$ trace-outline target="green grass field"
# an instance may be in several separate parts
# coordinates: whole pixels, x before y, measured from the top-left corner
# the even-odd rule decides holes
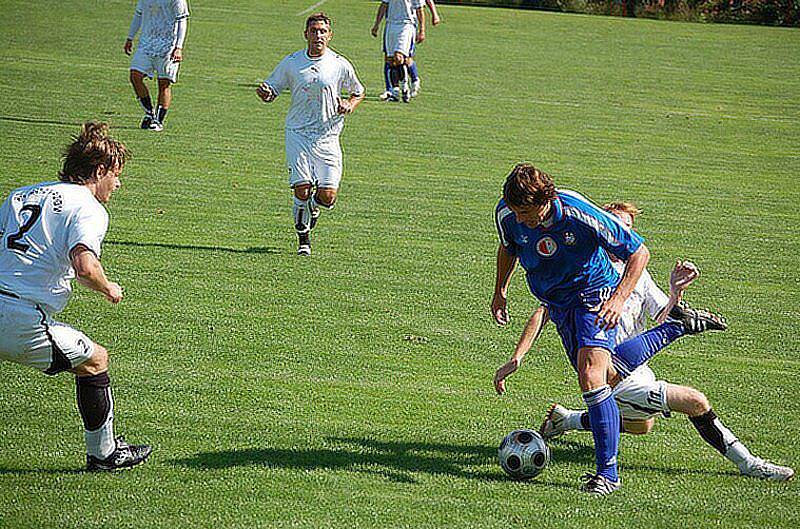
[[[750,481],[704,443],[683,416],[659,421],[651,436],[622,438],[623,490],[602,500],[578,492],[579,475],[593,469],[592,439],[576,433],[551,444],[553,461],[545,473],[528,484],[508,481],[496,463],[496,446],[515,427],[537,426],[549,402],[581,406],[580,392],[554,329],[549,328],[501,398],[492,391],[493,371],[509,357],[526,317],[536,305],[518,271],[510,295],[513,323],[499,330],[489,316],[496,246],[493,212],[505,176],[516,161],[530,160],[555,176],[559,186],[578,190],[596,200],[634,199],[646,212],[638,225],[653,254],[651,271],[662,283],[675,258],[692,258],[704,271],[688,300],[723,312],[731,324],[729,332],[681,341],[651,363],[660,377],[703,389],[726,424],[757,454],[800,467],[798,296],[800,292],[800,31],[759,27],[699,25],[496,9],[440,7],[444,21],[418,50],[424,91],[411,105],[379,103],[376,96],[382,89],[380,41],[369,36],[376,3],[332,0],[321,6],[335,19],[333,47],[352,60],[370,97],[348,121],[343,137],[345,172],[338,207],[319,222],[312,259],[297,258],[284,168],[283,125],[288,99],[263,106],[252,90],[286,54],[303,47],[301,13],[315,1],[194,0],[183,69],[164,133],[138,131],[140,112],[127,81],[128,59],[121,53],[134,1],[0,1],[0,192],[56,177],[61,149],[84,119],[107,119],[134,154],[110,207],[112,220],[103,255],[108,274],[126,288],[126,299],[115,308],[79,286],[62,317],[111,350],[117,428],[129,441],[153,443],[156,451],[145,466],[117,475],[85,475],[82,430],[69,374],[50,379],[22,366],[0,363],[0,526],[72,528],[283,527],[797,527],[800,523],[799,485]]]

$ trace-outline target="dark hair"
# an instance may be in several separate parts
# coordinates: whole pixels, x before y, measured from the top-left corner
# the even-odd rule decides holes
[[[315,22],[322,22],[326,23],[330,28],[332,25],[331,19],[323,12],[319,12],[309,16],[306,20],[305,28],[307,31],[311,24]]]
[[[107,123],[93,122],[86,122],[81,126],[81,131],[63,153],[63,165],[59,175],[60,181],[83,184],[96,179],[95,171],[101,164],[108,170],[118,165],[122,167],[129,157],[129,151],[122,143],[108,136],[109,127]]]
[[[546,173],[527,163],[518,163],[507,178],[503,188],[503,198],[509,206],[519,207],[536,206],[543,206],[556,198],[556,190],[552,178]]]

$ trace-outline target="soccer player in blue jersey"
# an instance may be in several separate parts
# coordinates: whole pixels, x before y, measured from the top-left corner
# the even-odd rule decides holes
[[[620,431],[619,409],[613,397],[608,375],[615,372],[623,377],[645,362],[667,343],[684,334],[705,331],[707,322],[699,322],[696,314],[690,315],[682,326],[660,326],[619,346],[615,345],[616,329],[626,301],[634,289],[649,260],[649,251],[639,235],[577,193],[556,189],[550,176],[529,164],[516,165],[506,180],[502,198],[496,209],[496,221],[501,243],[498,250],[495,289],[491,307],[494,319],[501,325],[508,323],[507,288],[517,261],[524,267],[529,288],[548,310],[550,317],[556,326],[570,361],[577,373],[584,400],[587,406],[595,445],[596,473],[587,475],[582,491],[603,495],[617,490],[621,484],[617,469],[617,456]],[[626,263],[621,276],[610,263],[609,254]]]

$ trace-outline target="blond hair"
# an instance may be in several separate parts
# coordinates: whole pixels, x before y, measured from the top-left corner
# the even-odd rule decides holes
[[[102,165],[107,170],[123,165],[129,157],[129,152],[123,143],[108,137],[109,127],[107,123],[89,121],[83,124],[80,133],[74,137],[73,142],[63,151],[63,165],[59,175],[60,181],[80,184],[84,184],[96,179],[96,169]]]
[[[608,212],[619,211],[624,212],[631,216],[632,220],[642,213],[642,210],[637,207],[634,203],[630,202],[611,202],[603,205],[603,209]]]

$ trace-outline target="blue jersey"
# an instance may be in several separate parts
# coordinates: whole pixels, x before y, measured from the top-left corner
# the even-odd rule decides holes
[[[519,258],[520,263],[526,272],[527,283],[532,293],[547,306],[563,309],[581,306],[589,308],[597,305],[609,297],[621,279],[611,263],[607,251],[625,261],[643,245],[643,239],[625,226],[614,216],[602,210],[577,193],[559,189],[549,218],[534,229],[516,221],[516,216],[502,199],[496,207],[496,222],[501,244],[509,253]]]

